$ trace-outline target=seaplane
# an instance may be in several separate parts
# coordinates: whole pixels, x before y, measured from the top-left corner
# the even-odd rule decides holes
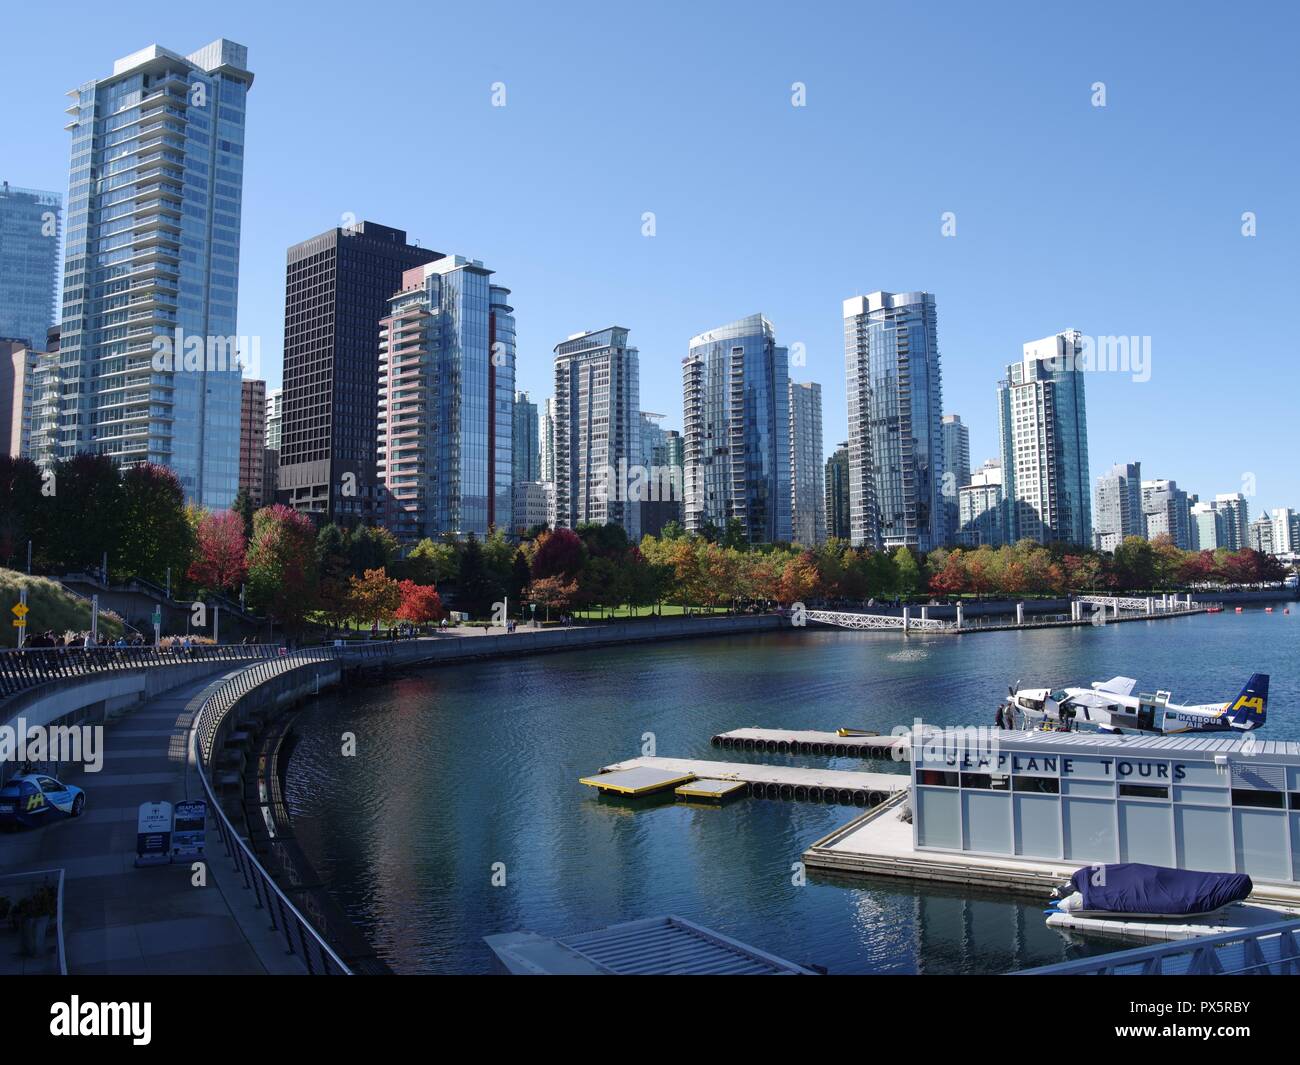
[[[1138,681],[1123,676],[1092,683],[1089,688],[1023,688],[1012,686],[998,712],[999,725],[1009,728],[1072,730],[1088,726],[1105,733],[1150,733],[1166,735],[1254,730],[1265,725],[1269,674],[1254,673],[1235,697],[1224,703],[1178,705],[1171,701],[1172,692],[1162,690],[1151,694],[1133,694]]]

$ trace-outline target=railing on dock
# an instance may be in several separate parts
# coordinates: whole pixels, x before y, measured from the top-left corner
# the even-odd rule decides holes
[[[1226,933],[1160,944],[1019,971],[1012,975],[1300,975],[1300,919]]]

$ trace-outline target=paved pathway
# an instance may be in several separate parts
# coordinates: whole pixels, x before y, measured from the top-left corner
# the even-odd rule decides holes
[[[190,798],[203,794],[195,772],[187,766],[189,700],[223,674],[217,674],[162,694],[105,727],[103,767],[99,773],[67,772],[64,779],[86,789],[86,809],[81,818],[23,832],[0,834],[0,870],[7,872],[63,868],[65,872],[64,925],[68,972],[89,974],[198,973],[249,974],[304,971],[270,931],[266,915],[257,911],[251,894],[234,871],[209,818],[206,887],[192,887],[190,864],[135,868],[137,807],[145,801],[177,801]]]

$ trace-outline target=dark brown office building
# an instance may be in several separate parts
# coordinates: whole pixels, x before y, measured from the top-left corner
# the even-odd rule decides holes
[[[318,521],[354,525],[365,521],[375,513],[379,322],[388,312],[388,299],[401,288],[403,271],[443,258],[440,253],[407,244],[406,232],[367,221],[345,228],[335,228],[290,248],[287,257],[283,387],[283,416],[279,462],[278,499]]]

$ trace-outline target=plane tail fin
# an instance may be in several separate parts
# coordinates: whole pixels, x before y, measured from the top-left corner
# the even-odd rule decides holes
[[[1248,730],[1260,727],[1265,724],[1269,682],[1269,675],[1256,673],[1252,675],[1235,699],[1227,707],[1228,717],[1233,728]]]

